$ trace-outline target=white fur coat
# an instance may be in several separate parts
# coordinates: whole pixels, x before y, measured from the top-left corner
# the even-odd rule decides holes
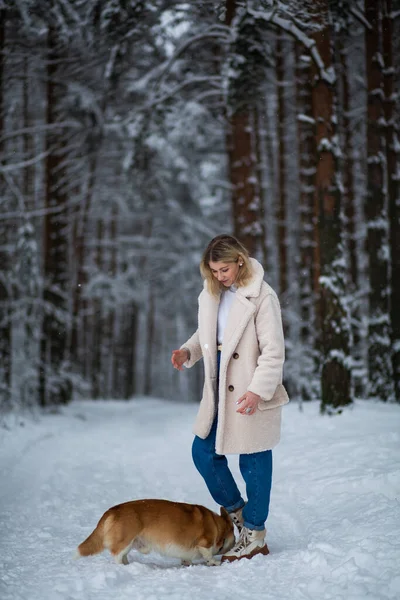
[[[279,442],[281,426],[281,407],[290,400],[282,383],[282,372],[284,360],[284,342],[280,307],[276,292],[263,280],[264,271],[260,263],[250,258],[253,269],[253,279],[245,286],[239,287],[229,313],[223,339],[220,369],[219,399],[216,407],[217,350],[216,345],[219,298],[213,297],[207,290],[206,281],[199,297],[198,329],[183,346],[189,349],[190,357],[185,366],[191,367],[202,357],[204,361],[205,379],[202,398],[193,431],[198,436],[204,439],[209,434],[216,410],[218,411],[218,424],[216,438],[216,452],[220,454],[245,454],[270,449]],[[261,397],[257,411],[250,416],[238,414],[236,402],[248,389]]]

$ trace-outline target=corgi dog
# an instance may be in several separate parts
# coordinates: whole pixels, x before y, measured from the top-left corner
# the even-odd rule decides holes
[[[213,556],[225,553],[233,547],[235,540],[232,522],[227,511],[222,507],[219,515],[203,506],[157,499],[142,499],[119,504],[106,511],[89,537],[78,546],[75,558],[101,553],[107,547],[117,563],[128,564],[127,556],[131,549],[135,549],[144,554],[155,551],[162,555],[181,559],[182,565],[190,565],[194,559],[204,559],[208,565],[216,565],[220,563]]]

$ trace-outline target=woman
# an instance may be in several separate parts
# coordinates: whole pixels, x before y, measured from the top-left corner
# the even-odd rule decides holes
[[[272,448],[280,441],[281,407],[289,401],[282,383],[282,372],[284,360],[284,342],[279,301],[273,289],[263,280],[264,271],[260,263],[249,256],[244,246],[232,236],[220,235],[213,239],[205,250],[199,269],[204,279],[204,288],[199,297],[198,330],[179,350],[173,350],[171,360],[175,369],[182,370],[182,366],[192,367],[201,357],[204,361],[205,380],[203,394],[194,428],[195,437],[192,450],[194,464],[203,477],[214,500],[228,511],[240,534],[235,547],[222,557],[222,561],[232,561],[269,552],[265,539],[265,522],[268,516],[272,476]],[[239,454],[239,467],[246,484],[247,504],[243,499],[228,467],[226,454]]]

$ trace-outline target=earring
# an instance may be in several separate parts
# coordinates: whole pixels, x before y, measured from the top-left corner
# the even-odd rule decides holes
[[[243,263],[239,263],[239,267],[243,266]]]

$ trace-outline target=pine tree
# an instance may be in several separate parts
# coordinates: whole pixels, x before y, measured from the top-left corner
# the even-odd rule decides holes
[[[399,309],[400,303],[400,191],[399,176],[400,170],[399,115],[399,105],[398,96],[395,92],[394,80],[395,68],[393,57],[393,41],[394,17],[392,0],[386,0],[383,4],[382,29],[383,73],[384,101],[384,111],[386,135],[386,152],[388,203],[388,215],[390,226],[390,255],[391,265],[390,288],[390,319],[391,323],[392,363],[395,395],[397,402],[400,402],[400,313]]]
[[[14,321],[17,316],[18,326],[23,328],[21,333],[22,343],[20,350],[22,356],[23,372],[18,381],[18,393],[22,406],[35,406],[39,403],[38,390],[38,357],[40,345],[40,337],[41,313],[38,301],[40,296],[41,288],[39,261],[39,250],[37,245],[35,229],[27,219],[18,229],[17,236],[14,276],[15,288],[18,301],[14,314]]]
[[[297,41],[296,48],[296,80],[297,92],[296,97],[298,121],[299,191],[299,202],[301,230],[299,236],[300,251],[299,268],[300,318],[300,340],[303,348],[307,348],[307,352],[302,352],[301,367],[300,366],[301,379],[299,387],[299,394],[303,400],[310,400],[315,396],[314,387],[316,364],[316,357],[313,358],[311,349],[315,346],[315,299],[317,290],[313,273],[314,236],[315,226],[313,226],[314,217],[315,161],[316,152],[314,131],[315,123],[312,117],[312,92],[310,71],[311,67],[311,57],[304,53],[304,50]]]
[[[66,163],[67,157],[65,140],[62,135],[56,135],[49,129],[46,138],[47,154],[45,172],[46,215],[44,221],[44,300],[45,312],[43,318],[43,330],[41,342],[41,358],[39,388],[41,405],[64,403],[69,401],[71,396],[71,386],[69,380],[64,377],[61,371],[66,355],[69,325],[67,300],[68,296],[69,263],[68,250],[67,219]],[[51,128],[62,119],[62,102],[65,91],[61,74],[61,66],[66,54],[54,24],[50,22],[47,35],[47,123]]]
[[[285,113],[284,92],[285,79],[284,70],[284,39],[283,32],[278,32],[276,44],[276,78],[278,101],[278,130],[277,134],[278,144],[278,166],[279,188],[279,195],[277,219],[277,239],[279,251],[279,272],[280,276],[279,291],[280,295],[287,293],[288,283],[287,232],[287,174],[285,161],[287,152],[286,143]]]
[[[0,407],[5,408],[10,408],[11,402],[11,323],[11,287],[9,278],[10,264],[9,255],[6,249],[8,241],[7,223],[3,217],[0,217],[0,338]],[[5,77],[4,60],[6,49],[6,24],[8,15],[6,9],[0,7],[0,164],[4,165],[4,145],[1,139],[5,132],[4,121],[5,112],[4,95],[4,91],[6,83]],[[0,213],[5,214],[8,208],[7,197],[5,193],[6,182],[2,171],[0,171]]]
[[[371,396],[384,400],[393,399],[393,375],[391,357],[391,345],[389,275],[389,252],[387,187],[385,145],[385,132],[382,124],[384,116],[383,103],[384,94],[381,32],[382,4],[381,0],[365,0],[365,15],[371,27],[366,28],[365,36],[368,98],[367,111],[367,150],[368,154],[367,171],[367,194],[365,210],[367,222],[367,249],[369,261],[369,277],[370,289],[369,296],[368,359],[370,390]]]
[[[265,59],[262,52],[263,42],[259,25],[254,18],[247,14],[244,3],[238,0],[226,0],[226,12],[225,23],[235,31],[234,40],[228,56],[228,88],[227,103],[228,123],[227,146],[229,177],[232,188],[232,209],[234,234],[245,244],[251,254],[259,258],[263,257],[261,240],[265,235],[264,224],[261,218],[261,201],[257,186],[258,167],[256,163],[257,152],[255,147],[254,122],[254,112],[257,108],[256,104],[260,83],[265,67]],[[231,73],[235,74],[233,79]]]
[[[315,260],[319,292],[317,316],[320,332],[319,344],[322,352],[321,387],[321,412],[331,414],[342,411],[342,407],[351,403],[351,371],[349,362],[350,346],[350,334],[348,309],[344,304],[344,291],[345,287],[342,238],[341,233],[341,190],[338,184],[339,176],[337,157],[338,153],[335,126],[336,121],[333,76],[329,81],[318,74],[314,62],[313,74],[312,107],[316,130],[316,164],[314,206],[317,229],[317,240]],[[328,1],[319,2],[318,28],[313,35],[319,53],[328,72],[333,74],[331,51],[331,33],[329,27],[329,14]]]

